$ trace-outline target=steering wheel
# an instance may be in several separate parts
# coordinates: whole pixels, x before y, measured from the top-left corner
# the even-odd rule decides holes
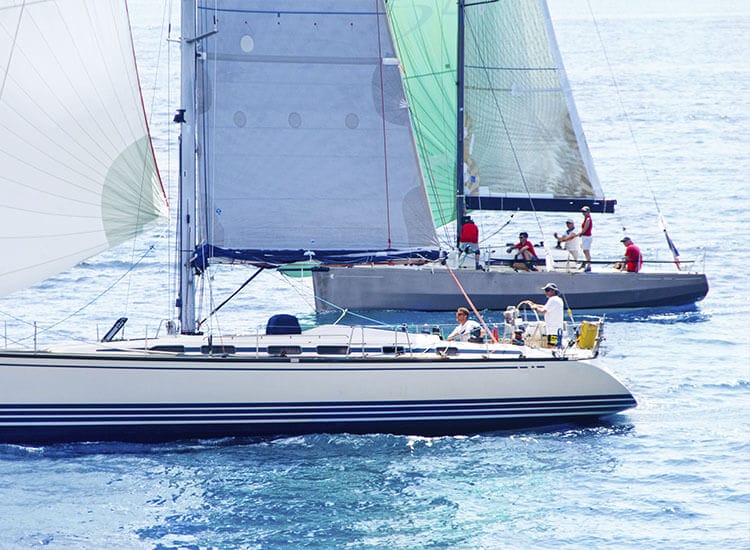
[[[526,326],[526,330],[524,335],[526,342],[531,342],[543,339],[543,331],[544,323],[542,323],[538,313],[535,309],[533,309],[524,301],[518,304],[517,309],[522,321]],[[533,329],[530,333],[527,328],[530,326],[529,315],[529,311],[533,312],[534,316]]]
[[[525,301],[521,301],[516,307],[517,310],[521,316],[522,320],[527,325],[529,321],[528,316],[529,312],[533,312],[536,322],[541,321],[537,310],[531,308],[529,304]]]

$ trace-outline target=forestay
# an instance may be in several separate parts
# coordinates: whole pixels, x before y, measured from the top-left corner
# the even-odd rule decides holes
[[[156,168],[140,92],[126,7],[124,3],[81,0],[64,2],[64,10],[55,2],[24,3],[5,0],[0,1],[0,218],[0,236],[4,257],[0,270],[0,294],[8,294],[71,267],[78,262],[134,237],[166,213],[166,200]]]

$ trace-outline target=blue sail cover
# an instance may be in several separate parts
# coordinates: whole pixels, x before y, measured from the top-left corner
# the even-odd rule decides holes
[[[383,5],[372,0],[309,0],[304,2],[259,0],[219,0],[198,7],[198,35],[214,33],[200,41],[197,63],[197,125],[199,198],[199,243],[203,243],[195,263],[203,264],[206,257],[271,265],[312,258],[325,263],[384,261],[390,255],[436,254],[438,244],[421,175],[401,75]]]
[[[271,268],[290,263],[311,260],[326,264],[349,265],[365,263],[404,262],[417,262],[439,259],[441,252],[437,249],[379,250],[317,250],[303,249],[291,250],[225,249],[208,245],[197,248],[192,264],[197,270],[201,271],[207,267],[211,258],[217,259],[223,263],[248,263],[258,266]]]

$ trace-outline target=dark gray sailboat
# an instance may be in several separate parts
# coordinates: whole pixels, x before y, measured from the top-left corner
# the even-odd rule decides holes
[[[461,286],[477,306],[485,309],[500,310],[540,294],[540,290],[547,282],[553,282],[564,291],[566,303],[571,309],[601,310],[606,309],[675,306],[693,303],[703,298],[708,290],[706,275],[693,273],[592,273],[545,272],[516,273],[506,267],[486,272],[466,269],[453,272]],[[466,299],[446,268],[387,267],[372,266],[366,267],[344,268],[340,267],[314,273],[314,284],[316,296],[325,298],[317,300],[319,312],[333,309],[333,304],[341,304],[352,310],[395,309],[430,311],[447,311],[466,305]]]
[[[578,212],[585,206],[598,215],[614,212],[616,201],[605,198],[591,158],[560,54],[545,1],[528,1],[460,3],[445,10],[420,11],[404,3],[392,2],[389,9],[408,93],[426,189],[432,208],[432,220],[437,228],[451,227],[470,210],[553,212]],[[664,233],[676,262],[648,262],[638,274],[621,272],[610,265],[594,264],[592,272],[582,272],[579,263],[559,259],[559,252],[548,245],[539,251],[538,272],[513,271],[507,258],[485,258],[482,271],[475,271],[472,259],[466,269],[456,269],[455,250],[441,261],[415,261],[407,265],[374,261],[367,265],[324,265],[312,273],[317,312],[346,308],[356,310],[402,309],[432,311],[451,310],[466,303],[464,292],[481,308],[502,309],[538,293],[543,283],[554,282],[564,291],[569,307],[576,309],[634,308],[687,305],[703,299],[709,290],[706,275],[692,270],[694,264],[678,261],[676,248],[664,229]],[[455,33],[456,49],[443,47],[450,33]],[[445,107],[453,101],[456,117],[445,117]],[[455,247],[458,237],[448,247]]]

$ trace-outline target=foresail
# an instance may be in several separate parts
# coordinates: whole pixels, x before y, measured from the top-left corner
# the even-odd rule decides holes
[[[615,201],[606,201],[595,172],[562,63],[548,11],[544,0],[499,0],[495,2],[467,2],[465,7],[464,74],[465,127],[464,132],[464,183],[467,207],[475,209],[577,210],[584,204],[601,206],[601,211],[612,211]],[[456,37],[458,21],[456,3],[439,0],[392,0],[388,6],[406,76],[406,83],[419,140],[436,225],[454,220],[455,209],[446,203],[447,190],[455,190],[456,129],[455,124],[457,57]]]
[[[465,16],[465,116],[464,127],[465,193],[477,197],[516,197],[536,199],[599,199],[603,198],[577,117],[544,0],[503,0],[498,2],[466,7]]]
[[[456,215],[456,184],[455,180],[456,144],[456,45],[457,11],[455,1],[435,0],[392,0],[387,3],[389,17],[394,33],[398,55],[405,72],[404,81],[410,103],[421,162],[435,225],[440,227],[454,220]]]
[[[308,259],[310,250],[319,261],[357,261],[357,257],[408,249],[435,249],[437,241],[421,176],[401,74],[382,1],[366,0],[252,1],[222,0],[198,5],[198,35],[212,34],[200,42],[197,69],[198,110],[199,190],[206,205],[201,214],[203,251],[208,255],[270,264]]]
[[[56,274],[91,256],[130,239],[166,213],[166,201],[158,174],[148,132],[138,83],[127,11],[124,2],[85,0],[34,3],[1,0],[0,9],[0,233],[4,257],[0,271],[0,294],[7,294]]]

